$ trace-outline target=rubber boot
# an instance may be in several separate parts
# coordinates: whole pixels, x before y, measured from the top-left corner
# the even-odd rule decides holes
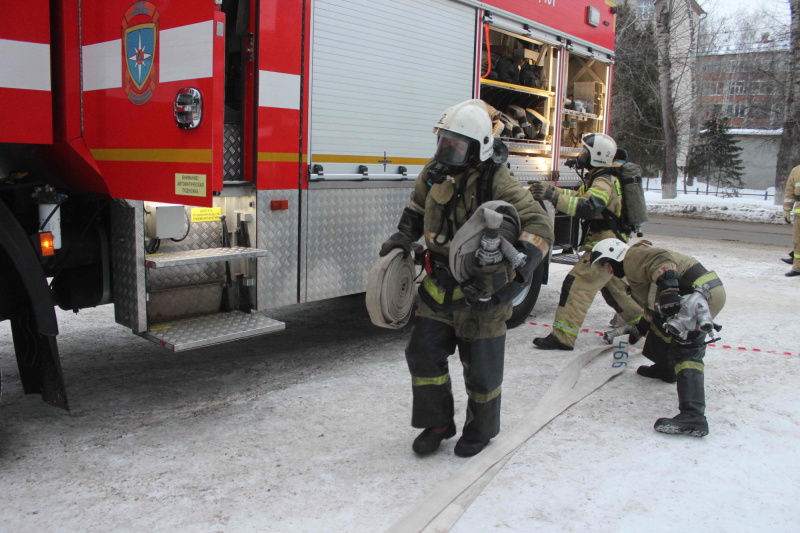
[[[553,334],[550,334],[546,337],[534,338],[533,343],[536,346],[540,349],[549,350],[561,350],[570,351],[574,350],[574,348],[563,343],[556,338]]]
[[[463,437],[461,437],[457,442],[454,449],[454,454],[460,457],[471,457],[479,453],[489,444],[490,440],[482,441],[476,441],[468,440]]]
[[[667,366],[656,364],[651,365],[643,365],[638,367],[637,374],[648,378],[659,379],[667,383],[676,383],[676,377],[673,369],[672,369]]]
[[[427,455],[437,450],[443,440],[449,439],[455,435],[456,431],[455,423],[449,425],[427,428],[417,436],[413,443],[412,448],[414,452],[420,455]]]
[[[642,327],[644,328],[646,323],[649,333],[646,338],[642,353],[647,359],[651,360],[654,364],[649,366],[645,365],[640,366],[637,370],[637,374],[649,378],[659,379],[668,383],[676,383],[674,365],[669,364],[669,355],[674,341],[654,323],[650,323],[642,318]]]
[[[705,351],[705,345],[695,344],[680,348],[681,359],[676,365],[676,372],[677,388],[680,414],[672,418],[661,418],[656,421],[654,429],[660,432],[670,434],[684,434],[696,437],[702,437],[708,435],[709,431],[707,420],[704,415],[705,407],[704,376],[702,359]],[[694,339],[705,339],[705,334]]]

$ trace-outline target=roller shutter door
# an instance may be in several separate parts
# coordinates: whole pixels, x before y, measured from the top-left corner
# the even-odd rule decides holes
[[[434,151],[436,141],[431,128],[444,109],[473,96],[475,72],[476,9],[449,0],[317,0],[314,4],[312,46],[310,162],[323,165],[326,179],[352,179],[358,177],[358,165],[366,165],[372,179],[393,179],[402,164],[413,177]]]

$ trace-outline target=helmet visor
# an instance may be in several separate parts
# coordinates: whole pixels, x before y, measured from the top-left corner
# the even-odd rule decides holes
[[[611,259],[607,257],[602,257],[602,252],[598,251],[592,251],[590,258],[590,264],[597,264],[598,266],[602,266]]]
[[[466,164],[469,159],[470,155],[471,140],[464,136],[442,129],[437,129],[437,149],[434,155],[434,159],[439,162],[451,166],[462,166]]]

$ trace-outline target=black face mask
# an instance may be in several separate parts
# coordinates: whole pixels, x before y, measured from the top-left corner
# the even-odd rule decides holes
[[[582,169],[588,169],[592,168],[590,161],[591,161],[589,152],[585,147],[577,157],[576,160],[577,164],[577,168]]]
[[[428,169],[426,178],[429,185],[439,184],[446,181],[447,177],[453,173],[449,166],[437,161]]]
[[[621,278],[625,277],[625,274],[623,262],[622,262],[612,260],[608,262],[611,264],[614,274],[614,276],[621,279]]]

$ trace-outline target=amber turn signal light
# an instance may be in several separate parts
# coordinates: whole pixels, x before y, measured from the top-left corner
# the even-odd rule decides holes
[[[40,248],[40,252],[43,257],[55,255],[54,241],[52,232],[39,232]]]

